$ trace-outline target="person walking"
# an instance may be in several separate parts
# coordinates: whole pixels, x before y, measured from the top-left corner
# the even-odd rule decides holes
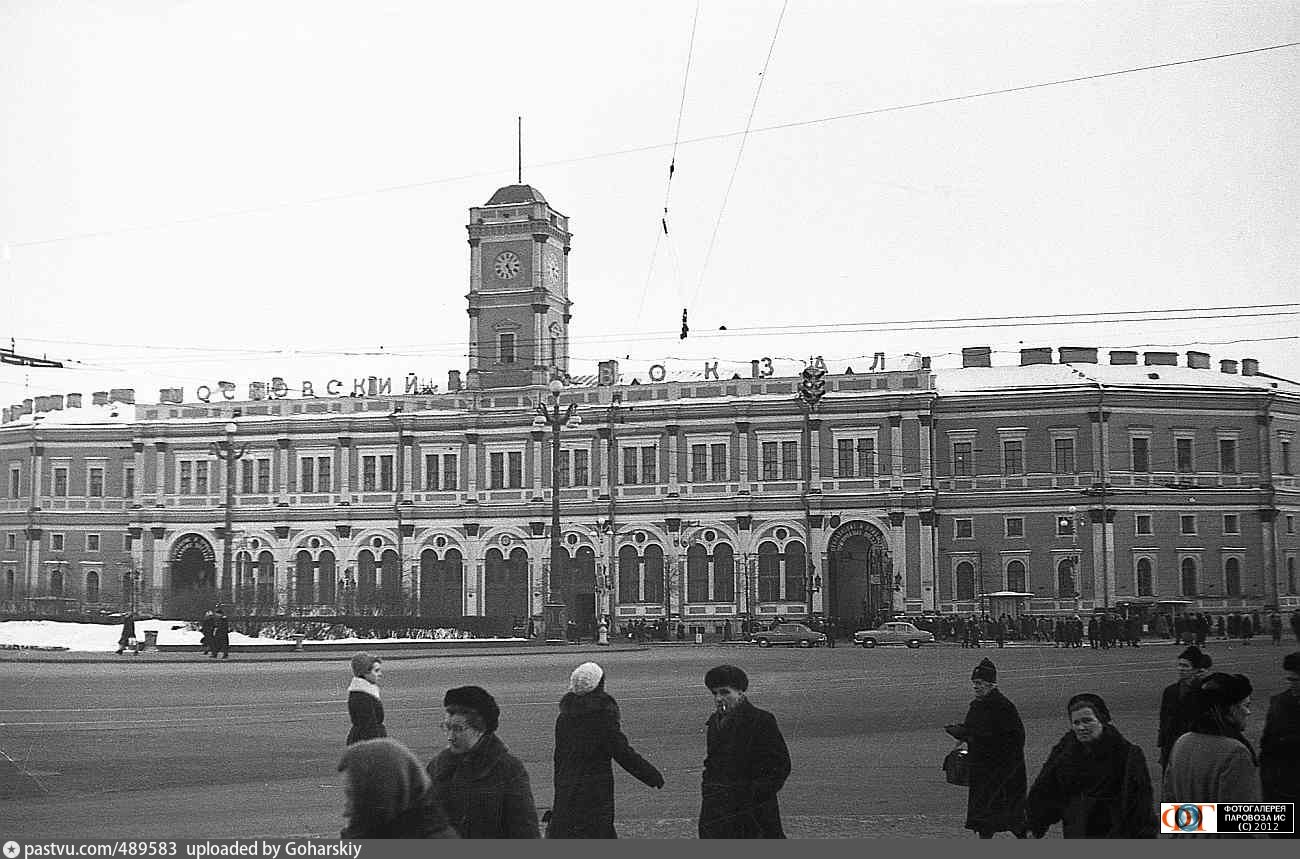
[[[200,623],[202,654],[214,653],[213,640],[213,635],[215,624],[215,613],[211,608],[205,611]]]
[[[1213,664],[1212,658],[1194,645],[1185,648],[1176,659],[1177,680],[1162,691],[1159,715],[1157,742],[1159,753],[1159,761],[1162,771],[1167,768],[1170,752],[1178,737],[1188,730],[1194,713],[1192,694]]]
[[[1275,647],[1281,645],[1282,631],[1282,623],[1280,614],[1275,610],[1269,614],[1269,626],[1272,643]]]
[[[986,657],[977,665],[971,676],[974,695],[963,722],[945,726],[945,731],[955,738],[967,742],[970,779],[965,828],[975,830],[981,838],[991,838],[998,831],[1011,831],[1018,839],[1025,836],[1024,804],[1026,793],[1027,774],[1024,756],[1025,731],[1016,707],[998,690],[996,666]]]
[[[1163,802],[1246,803],[1260,801],[1261,792],[1255,752],[1243,733],[1250,711],[1252,687],[1248,678],[1239,674],[1212,673],[1193,694],[1196,714],[1189,730],[1175,741],[1164,776],[1161,793]]]
[[[131,612],[127,612],[124,618],[123,624],[119,639],[119,646],[116,652],[119,656],[130,646],[133,650],[135,655],[139,655],[139,650],[137,644],[135,625],[135,615]]]
[[[222,606],[218,604],[215,609],[211,648],[209,654],[211,658],[215,658],[219,652],[222,659],[228,659],[230,644],[229,640],[230,630],[229,621]]]
[[[1261,791],[1264,802],[1276,803],[1291,802],[1300,807],[1300,651],[1288,654],[1281,663],[1288,688],[1271,698],[1260,743]],[[1292,833],[1275,837],[1298,838],[1300,834]]]
[[[706,723],[706,754],[702,779],[702,797],[698,825],[699,837],[703,839],[732,838],[785,838],[777,796],[791,773],[791,761],[786,743],[773,714],[753,706],[747,695],[748,677],[740,667],[724,664],[708,669],[703,681],[713,698],[716,707]]]
[[[457,837],[434,798],[429,777],[411,751],[397,741],[385,738],[358,741],[346,749],[337,767],[344,775],[346,824],[340,834],[340,839],[385,839],[389,838],[418,839]]]
[[[1157,836],[1156,810],[1151,779],[1142,749],[1125,738],[1114,726],[1107,706],[1101,697],[1088,692],[1071,696],[1066,707],[1071,727],[1053,748],[1028,793],[1026,801],[1027,826],[1034,837],[1039,839],[1059,820],[1064,838],[1153,838]]]
[[[447,690],[443,700],[445,715],[442,725],[448,744],[428,765],[435,799],[445,811],[452,826],[461,838],[482,839],[507,838],[540,838],[539,824],[529,778],[523,763],[512,754],[496,734],[501,710],[490,693],[478,686],[463,686]]]
[[[650,787],[661,790],[665,782],[661,773],[633,749],[621,728],[619,704],[606,691],[605,671],[596,662],[584,662],[571,673],[568,690],[558,703],[560,711],[555,724],[554,777],[554,802],[546,833],[546,838],[616,838],[613,762]]]
[[[384,712],[378,684],[382,674],[382,660],[365,652],[359,652],[351,658],[352,679],[348,689],[348,711],[352,726],[346,740],[347,746],[360,741],[387,737],[387,732],[384,723]]]

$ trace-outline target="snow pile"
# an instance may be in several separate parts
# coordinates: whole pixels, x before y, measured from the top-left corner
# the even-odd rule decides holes
[[[73,651],[92,652],[117,651],[122,628],[120,624],[100,624],[48,621],[20,621],[0,622],[0,647],[60,648]],[[201,645],[202,634],[185,621],[152,619],[135,621],[136,637],[143,642],[146,631],[153,630],[158,631],[158,645]],[[283,645],[289,642],[265,638],[253,638],[231,630],[230,641],[232,645]]]

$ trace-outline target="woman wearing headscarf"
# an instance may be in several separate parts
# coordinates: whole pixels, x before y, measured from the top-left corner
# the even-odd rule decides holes
[[[624,770],[648,786],[658,789],[663,787],[664,779],[660,772],[633,749],[621,729],[619,706],[605,689],[606,674],[596,662],[585,662],[571,673],[568,692],[561,698],[555,728],[554,773],[554,804],[546,831],[546,838],[617,838],[614,823],[615,806],[612,761],[617,761]]]
[[[1147,764],[1141,749],[1123,737],[1113,724],[1109,710],[1100,696],[1086,692],[1072,697],[1066,705],[1071,727],[1050,753],[1030,791],[1026,803],[1028,828],[1037,839],[1059,820],[1065,838],[1156,838],[1157,830],[1153,789]]]
[[[406,747],[394,740],[382,738],[360,741],[349,746],[338,763],[338,770],[344,773],[347,824],[340,833],[340,839],[407,838],[457,838],[434,799],[429,779],[419,762]]]
[[[512,754],[496,734],[500,712],[494,698],[478,685],[452,688],[444,696],[445,717],[442,726],[447,738],[447,747],[430,762],[427,769],[432,780],[434,796],[446,813],[451,824],[461,838],[540,838],[536,809],[528,775],[521,761]]]
[[[1206,677],[1194,695],[1195,715],[1188,732],[1179,737],[1173,747],[1162,785],[1162,802],[1259,802],[1261,794],[1255,752],[1243,733],[1250,711],[1251,683],[1245,676],[1238,674],[1214,673]]]
[[[352,656],[351,665],[353,677],[348,688],[348,709],[351,727],[345,743],[349,745],[359,741],[386,737],[387,733],[384,724],[384,712],[378,684],[382,673],[382,660],[363,651]]]
[[[987,657],[977,665],[971,676],[974,697],[963,722],[944,726],[951,736],[967,743],[970,774],[967,814],[965,828],[975,830],[981,838],[991,838],[998,831],[1011,831],[1018,839],[1025,836],[1024,807],[1027,777],[1024,755],[1025,731],[1016,707],[998,690],[996,666]]]

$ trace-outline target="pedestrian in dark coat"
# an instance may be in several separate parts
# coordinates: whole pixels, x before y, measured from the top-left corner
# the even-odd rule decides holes
[[[972,685],[975,696],[962,723],[948,725],[944,729],[952,736],[967,743],[970,774],[966,828],[976,831],[981,838],[990,838],[998,831],[1011,831],[1018,839],[1025,836],[1024,809],[1027,775],[1024,753],[1025,731],[1016,707],[997,688],[996,668],[990,660],[984,658],[972,672]]]
[[[215,610],[213,631],[211,639],[210,657],[215,658],[220,652],[223,659],[229,659],[229,636],[230,632],[229,621],[222,606],[218,605]]]
[[[1124,738],[1112,723],[1108,708],[1099,695],[1085,693],[1073,696],[1066,706],[1072,729],[1054,746],[1026,798],[1027,824],[1034,837],[1039,838],[1059,820],[1065,838],[1153,838],[1157,837],[1156,810],[1149,771],[1141,749]]]
[[[457,838],[456,833],[448,824],[444,814],[434,799],[429,778],[417,759],[405,746],[391,739],[382,738],[361,741],[348,747],[336,768],[345,774],[346,824],[339,835],[341,839],[407,838]]]
[[[663,787],[664,779],[660,772],[633,749],[621,729],[619,706],[605,690],[605,673],[597,663],[585,662],[571,673],[569,691],[561,698],[555,730],[554,773],[554,801],[546,838],[617,838],[614,823],[615,806],[612,761],[617,761],[622,768],[648,786],[658,789]]]
[[[1288,689],[1271,698],[1260,744],[1261,782],[1263,801],[1276,803],[1289,802],[1300,804],[1300,650],[1285,657],[1282,665]],[[1284,837],[1297,838],[1300,834],[1294,833]]]
[[[427,769],[432,780],[434,796],[446,813],[451,824],[462,839],[540,838],[537,814],[528,774],[522,762],[512,755],[496,733],[499,723],[499,706],[487,691],[476,685],[449,689],[442,700],[446,713],[443,728],[447,737],[447,747],[430,762]]]
[[[360,651],[351,658],[351,666],[353,677],[348,688],[348,710],[352,725],[346,740],[347,745],[366,740],[386,737],[387,733],[384,724],[384,712],[378,684],[382,674],[382,660]]]
[[[212,636],[214,631],[215,623],[215,614],[211,608],[204,613],[200,623],[202,654],[214,653]]]
[[[1195,715],[1193,693],[1213,663],[1212,658],[1194,645],[1190,645],[1181,652],[1176,661],[1178,680],[1163,690],[1159,714],[1158,733],[1159,762],[1163,771],[1167,767],[1170,752],[1178,737],[1188,730]]]
[[[700,838],[785,838],[777,796],[792,770],[789,752],[775,718],[770,712],[754,707],[747,697],[748,678],[742,669],[729,665],[719,665],[706,672],[705,685],[713,696],[716,708],[706,723],[706,754],[702,779],[702,799],[698,828]]]
[[[127,647],[134,647],[137,656],[139,652],[137,645],[134,617],[133,613],[128,612],[125,617],[119,639],[119,647],[116,652],[118,655],[122,654]]]

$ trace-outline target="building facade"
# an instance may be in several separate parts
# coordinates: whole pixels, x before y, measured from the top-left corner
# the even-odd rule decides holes
[[[606,615],[617,625],[662,619],[708,634],[738,630],[741,619],[821,615],[861,624],[891,613],[1076,613],[1098,608],[1180,606],[1204,612],[1297,608],[1300,495],[1294,441],[1300,425],[1300,385],[1261,373],[1253,361],[1224,361],[1211,370],[1209,355],[1072,348],[1022,350],[1017,367],[991,367],[989,349],[965,349],[961,368],[931,368],[928,359],[865,373],[831,367],[825,396],[811,413],[797,395],[797,378],[765,377],[757,362],[750,377],[624,382],[610,361],[595,380],[569,376],[568,221],[529,186],[506,186],[470,212],[469,367],[463,384],[453,371],[446,392],[389,394],[382,383],[331,384],[314,398],[261,389],[240,402],[206,395],[192,402],[165,390],[158,404],[135,404],[133,391],[43,397],[6,409],[0,429],[0,607],[11,613],[130,607],[162,613],[188,593],[214,594],[247,613],[370,613],[492,617],[517,628],[557,601],[584,628]],[[551,429],[533,422],[554,376],[569,380],[560,403],[575,403],[581,422],[562,428],[559,461],[551,462]],[[563,566],[550,569],[552,483],[559,483]]]

